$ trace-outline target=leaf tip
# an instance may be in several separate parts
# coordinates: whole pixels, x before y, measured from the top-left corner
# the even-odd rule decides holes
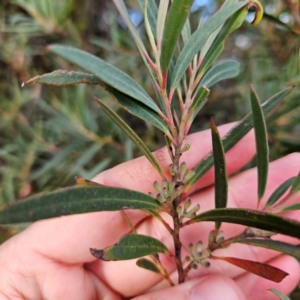
[[[104,258],[104,250],[99,250],[94,248],[90,248],[90,253],[95,257],[102,260],[106,260]]]

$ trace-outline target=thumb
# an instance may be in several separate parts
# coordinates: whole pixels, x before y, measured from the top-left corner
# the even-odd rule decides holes
[[[203,277],[199,279],[194,279],[174,287],[170,287],[165,289],[136,297],[134,300],[148,300],[152,299],[159,300],[163,300],[167,299],[178,300],[186,299],[193,300],[213,300],[217,299],[228,300],[247,300],[246,296],[236,282],[230,278],[224,276],[216,275],[209,275]]]

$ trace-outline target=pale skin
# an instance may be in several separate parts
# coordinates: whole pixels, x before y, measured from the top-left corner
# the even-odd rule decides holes
[[[105,299],[121,299],[129,297],[136,299],[231,299],[279,299],[268,290],[273,287],[287,294],[293,290],[300,278],[299,265],[295,259],[277,252],[237,244],[214,254],[232,256],[265,262],[282,269],[290,274],[280,283],[275,283],[244,271],[225,262],[212,261],[209,269],[192,270],[185,283],[172,287],[158,275],[136,267],[135,261],[103,262],[94,258],[89,251],[91,247],[100,249],[117,242],[120,236],[128,232],[129,228],[120,212],[101,212],[61,217],[37,222],[0,246],[0,300],[34,299],[70,299],[74,300]],[[152,183],[161,179],[145,158],[139,158],[99,174],[94,180],[105,185],[127,188],[147,193],[153,190]],[[256,208],[256,169],[251,169],[230,177],[228,207]],[[288,178],[297,175],[300,168],[300,153],[294,153],[271,163],[265,201],[277,186]],[[246,164],[255,154],[254,135],[250,133],[226,154],[228,174],[232,174]],[[137,229],[138,233],[150,235],[159,239],[172,249],[172,241],[169,234],[157,219],[148,218],[140,222],[147,215],[139,211],[126,211],[134,225],[139,222]],[[182,156],[182,161],[186,161],[190,168],[211,151],[210,132],[204,131],[187,137],[192,143],[191,150]],[[213,208],[213,173],[211,169],[197,184],[191,192],[193,204],[199,203],[202,211]],[[213,228],[213,223],[203,223],[184,227],[181,237],[183,245],[201,240],[206,244],[208,232]],[[161,254],[162,262],[171,275],[172,280],[176,281],[175,268],[171,258]],[[232,236],[242,231],[244,227],[231,224],[222,224],[226,237]],[[166,170],[170,162],[165,148],[154,153]],[[232,127],[232,123],[219,127],[222,136]],[[300,220],[300,211],[286,214],[291,218]],[[295,239],[280,237],[285,241],[296,243]],[[300,201],[299,195],[292,202]],[[184,246],[183,257],[187,254]]]

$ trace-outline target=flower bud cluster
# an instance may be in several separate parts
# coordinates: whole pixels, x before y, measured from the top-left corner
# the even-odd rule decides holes
[[[179,178],[181,182],[185,183],[189,181],[195,174],[195,170],[193,169],[191,169],[187,171],[187,164],[184,162],[183,161],[180,165],[179,170]]]
[[[215,234],[215,230],[213,230],[209,233],[208,240],[209,244],[215,244],[213,243],[219,244],[224,241],[225,237],[224,239],[224,232],[221,230],[218,231],[216,237]]]
[[[192,262],[192,267],[193,269],[197,269],[198,268],[198,264],[200,264],[205,268],[211,267],[210,266],[210,262],[204,259],[210,258],[211,252],[209,249],[202,251],[203,247],[203,243],[200,241],[198,241],[195,247],[191,242],[188,246],[188,249],[190,253],[191,254],[185,257],[186,261],[191,262]]]
[[[176,210],[179,216],[183,218],[191,218],[195,217],[197,212],[199,211],[200,207],[200,205],[198,204],[189,210],[188,209],[190,208],[191,204],[192,203],[190,198],[188,198],[184,201],[183,205],[184,204],[183,208],[180,206],[178,206]]]
[[[155,195],[153,193],[149,193],[149,195],[150,195],[156,199],[161,203],[171,203],[174,199],[180,195],[181,195],[184,190],[184,186],[182,185],[175,187],[176,183],[173,181],[167,182],[169,181],[163,180],[162,181],[160,185],[159,182],[155,181],[153,185],[153,186],[159,194]]]

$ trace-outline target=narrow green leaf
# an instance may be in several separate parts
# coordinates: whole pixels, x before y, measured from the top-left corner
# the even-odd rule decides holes
[[[300,208],[300,203],[296,203],[292,204],[283,208],[283,209],[280,210],[283,212],[290,211],[299,210]]]
[[[154,85],[156,81],[155,76],[146,58],[146,54],[148,55],[145,47],[137,31],[137,30],[133,24],[129,15],[126,7],[123,1],[124,0],[113,0],[114,3],[119,12],[128,28],[131,34],[135,41],[140,53],[149,73],[152,80],[153,86],[161,107],[161,108],[165,114],[166,113],[166,109],[163,101],[160,94],[157,91]],[[154,9],[152,9],[154,6],[152,5],[151,11],[146,11],[151,15],[153,15]],[[149,0],[150,5],[153,1],[154,0]]]
[[[257,156],[256,161],[257,161],[258,181],[258,201],[260,201],[264,195],[267,183],[268,174],[269,158],[268,160],[269,152],[268,145],[267,132],[266,125],[263,112],[260,103],[259,99],[255,91],[253,86],[251,86],[251,103],[253,120],[253,124],[255,133],[256,147]]]
[[[205,86],[201,86],[196,95],[190,109],[192,111],[196,111],[196,110],[208,96],[210,92],[210,90]]]
[[[139,35],[137,30],[132,22],[127,10],[127,9],[123,1],[124,0],[113,0],[114,3],[117,9],[122,17],[132,36],[143,58],[145,58],[145,55],[143,54],[147,53],[144,45]]]
[[[158,17],[158,11],[157,6],[155,2],[155,0],[148,0],[147,11],[147,15],[150,27],[151,27],[152,34],[156,37],[156,21]],[[138,0],[139,5],[142,11],[144,11],[146,0]]]
[[[168,250],[165,245],[158,240],[152,237],[144,235],[136,234],[127,234],[122,237],[117,244],[104,248],[106,249],[99,250],[91,248],[90,250],[93,256],[97,258],[102,260],[107,261],[128,260],[142,257],[148,255],[158,253],[168,253]]]
[[[227,23],[223,31],[219,34],[217,38],[208,51],[203,60],[200,67],[199,74],[203,74],[209,69],[212,64],[219,56],[222,52],[224,47],[225,40],[228,36],[228,35],[241,26],[247,15],[248,11],[246,7],[244,7],[240,9],[234,14],[233,14],[229,21]]]
[[[174,0],[170,8],[166,21],[164,29],[161,52],[161,62],[162,72],[166,72],[169,66],[175,47],[190,10],[191,5],[193,4],[193,0]]]
[[[80,72],[72,71],[61,70],[57,70],[51,73],[47,73],[42,75],[36,76],[23,83],[22,86],[24,86],[30,84],[40,83],[41,84],[51,85],[62,86],[78,84],[100,84],[101,82],[98,77],[94,76],[95,75]]]
[[[158,107],[153,100],[140,85],[129,76],[120,70],[111,65],[97,57],[93,55],[78,49],[72,47],[60,45],[52,45],[48,47],[51,51],[62,57],[68,61],[75,64],[93,74],[97,77],[104,83],[142,103],[157,112],[160,111]]]
[[[291,177],[293,178],[290,178],[281,184],[271,195],[267,201],[266,205],[264,206],[267,208],[273,205],[276,201],[280,199],[280,198],[291,186],[295,180],[296,177]]]
[[[196,116],[206,103],[207,103],[208,99],[209,98],[205,98],[195,110],[191,118],[190,117],[189,123],[192,123]]]
[[[291,194],[295,194],[299,192],[300,190],[300,172],[299,172],[291,188]]]
[[[166,1],[160,1],[159,3],[158,14],[156,30],[157,34],[157,38],[158,44],[161,43],[162,40],[165,23],[166,18],[169,5],[169,0],[164,0]]]
[[[206,55],[211,47],[222,28],[223,26],[223,24],[215,30],[209,37],[206,41],[205,43],[201,49],[200,55],[200,59],[203,60]],[[221,7],[225,7],[229,4],[239,2],[237,1],[225,1]],[[247,11],[247,8],[246,7],[243,9]]]
[[[280,291],[274,288],[270,288],[270,291],[274,293],[275,295],[279,297],[280,300],[290,300],[290,298],[285,295]]]
[[[86,187],[76,186],[55,190],[57,191],[38,194],[16,203],[1,210],[0,213],[0,224],[18,223],[25,222],[29,222],[66,215],[76,214],[99,211],[114,211],[126,209],[161,209],[161,204],[150,196],[142,193],[130,190],[112,187],[100,186],[96,187],[90,186]]]
[[[226,171],[226,164],[224,151],[221,139],[216,125],[212,118],[210,121],[212,136],[213,153],[214,161],[214,165],[215,199],[215,208],[224,208],[227,206],[228,188],[228,181]],[[216,231],[220,228],[222,222],[216,222]]]
[[[225,261],[241,268],[247,271],[272,281],[277,282],[277,283],[282,281],[287,275],[290,275],[288,273],[282,270],[264,263],[237,258],[233,257],[219,257],[213,256],[212,258]]]
[[[110,87],[104,87],[114,98],[122,107],[130,113],[136,116],[145,121],[150,123],[156,127],[160,130],[165,133],[169,132],[169,130],[166,124],[159,115],[148,107],[139,102],[136,101],[131,97],[118,91],[117,90]]]
[[[138,266],[144,269],[149,270],[155,273],[161,274],[160,270],[158,268],[151,260],[145,258],[141,258],[139,259],[138,259],[136,263],[137,265]]]
[[[294,257],[299,260],[300,260],[300,246],[298,245],[293,245],[279,241],[268,239],[262,239],[247,238],[243,239],[238,239],[233,242],[235,243],[239,243],[251,245],[265,248],[270,249],[281,252]]]
[[[255,210],[234,208],[220,208],[218,209],[210,210],[200,214],[195,217],[196,218],[191,219],[189,223],[200,222],[204,221],[223,222],[238,224],[261,229],[283,234],[294,237],[300,238],[300,223],[296,221],[288,219],[272,214]]]
[[[171,85],[173,88],[177,87],[183,75],[193,58],[199,51],[206,41],[210,35],[232,15],[239,9],[246,5],[247,5],[248,1],[242,1],[240,2],[231,4],[221,9],[217,12],[211,17],[201,26],[193,34],[185,45],[177,60],[172,76]]]
[[[101,100],[97,98],[96,98],[102,108],[109,117],[113,120],[115,124],[119,126],[126,134],[137,146],[146,157],[149,161],[163,178],[165,177],[161,168],[159,164],[153,155],[144,143],[138,136],[121,118],[108,106]]]
[[[230,131],[222,140],[225,153],[229,150],[240,140],[252,129],[253,125],[252,112],[241,120],[235,127],[233,127]],[[213,166],[213,157],[210,153],[206,158],[199,163],[195,168],[195,174],[189,181],[186,185],[186,189],[188,189],[202,176]],[[294,87],[295,86],[291,86],[284,90],[283,90],[269,98],[268,100],[263,103],[262,108],[264,115],[268,114],[280,101],[291,92]]]
[[[147,106],[131,97],[113,88],[102,83],[99,78],[93,75],[85,73],[72,71],[70,72],[62,70],[57,70],[57,71],[39,76],[37,76],[25,82],[24,85],[35,83],[39,83],[43,84],[60,86],[78,84],[82,83],[87,84],[98,84],[109,93],[110,93],[119,104],[130,113],[150,123],[165,133],[168,133],[168,128],[164,121],[160,118],[158,114]]]
[[[186,44],[188,40],[191,36],[191,31],[189,18],[188,17],[184,25],[181,33],[184,45],[185,44]]]
[[[205,74],[203,78],[198,85],[202,86],[206,86],[208,88],[212,86],[218,82],[227,79],[232,78],[238,75],[240,66],[240,63],[234,60],[227,60],[220,62],[214,66]]]

